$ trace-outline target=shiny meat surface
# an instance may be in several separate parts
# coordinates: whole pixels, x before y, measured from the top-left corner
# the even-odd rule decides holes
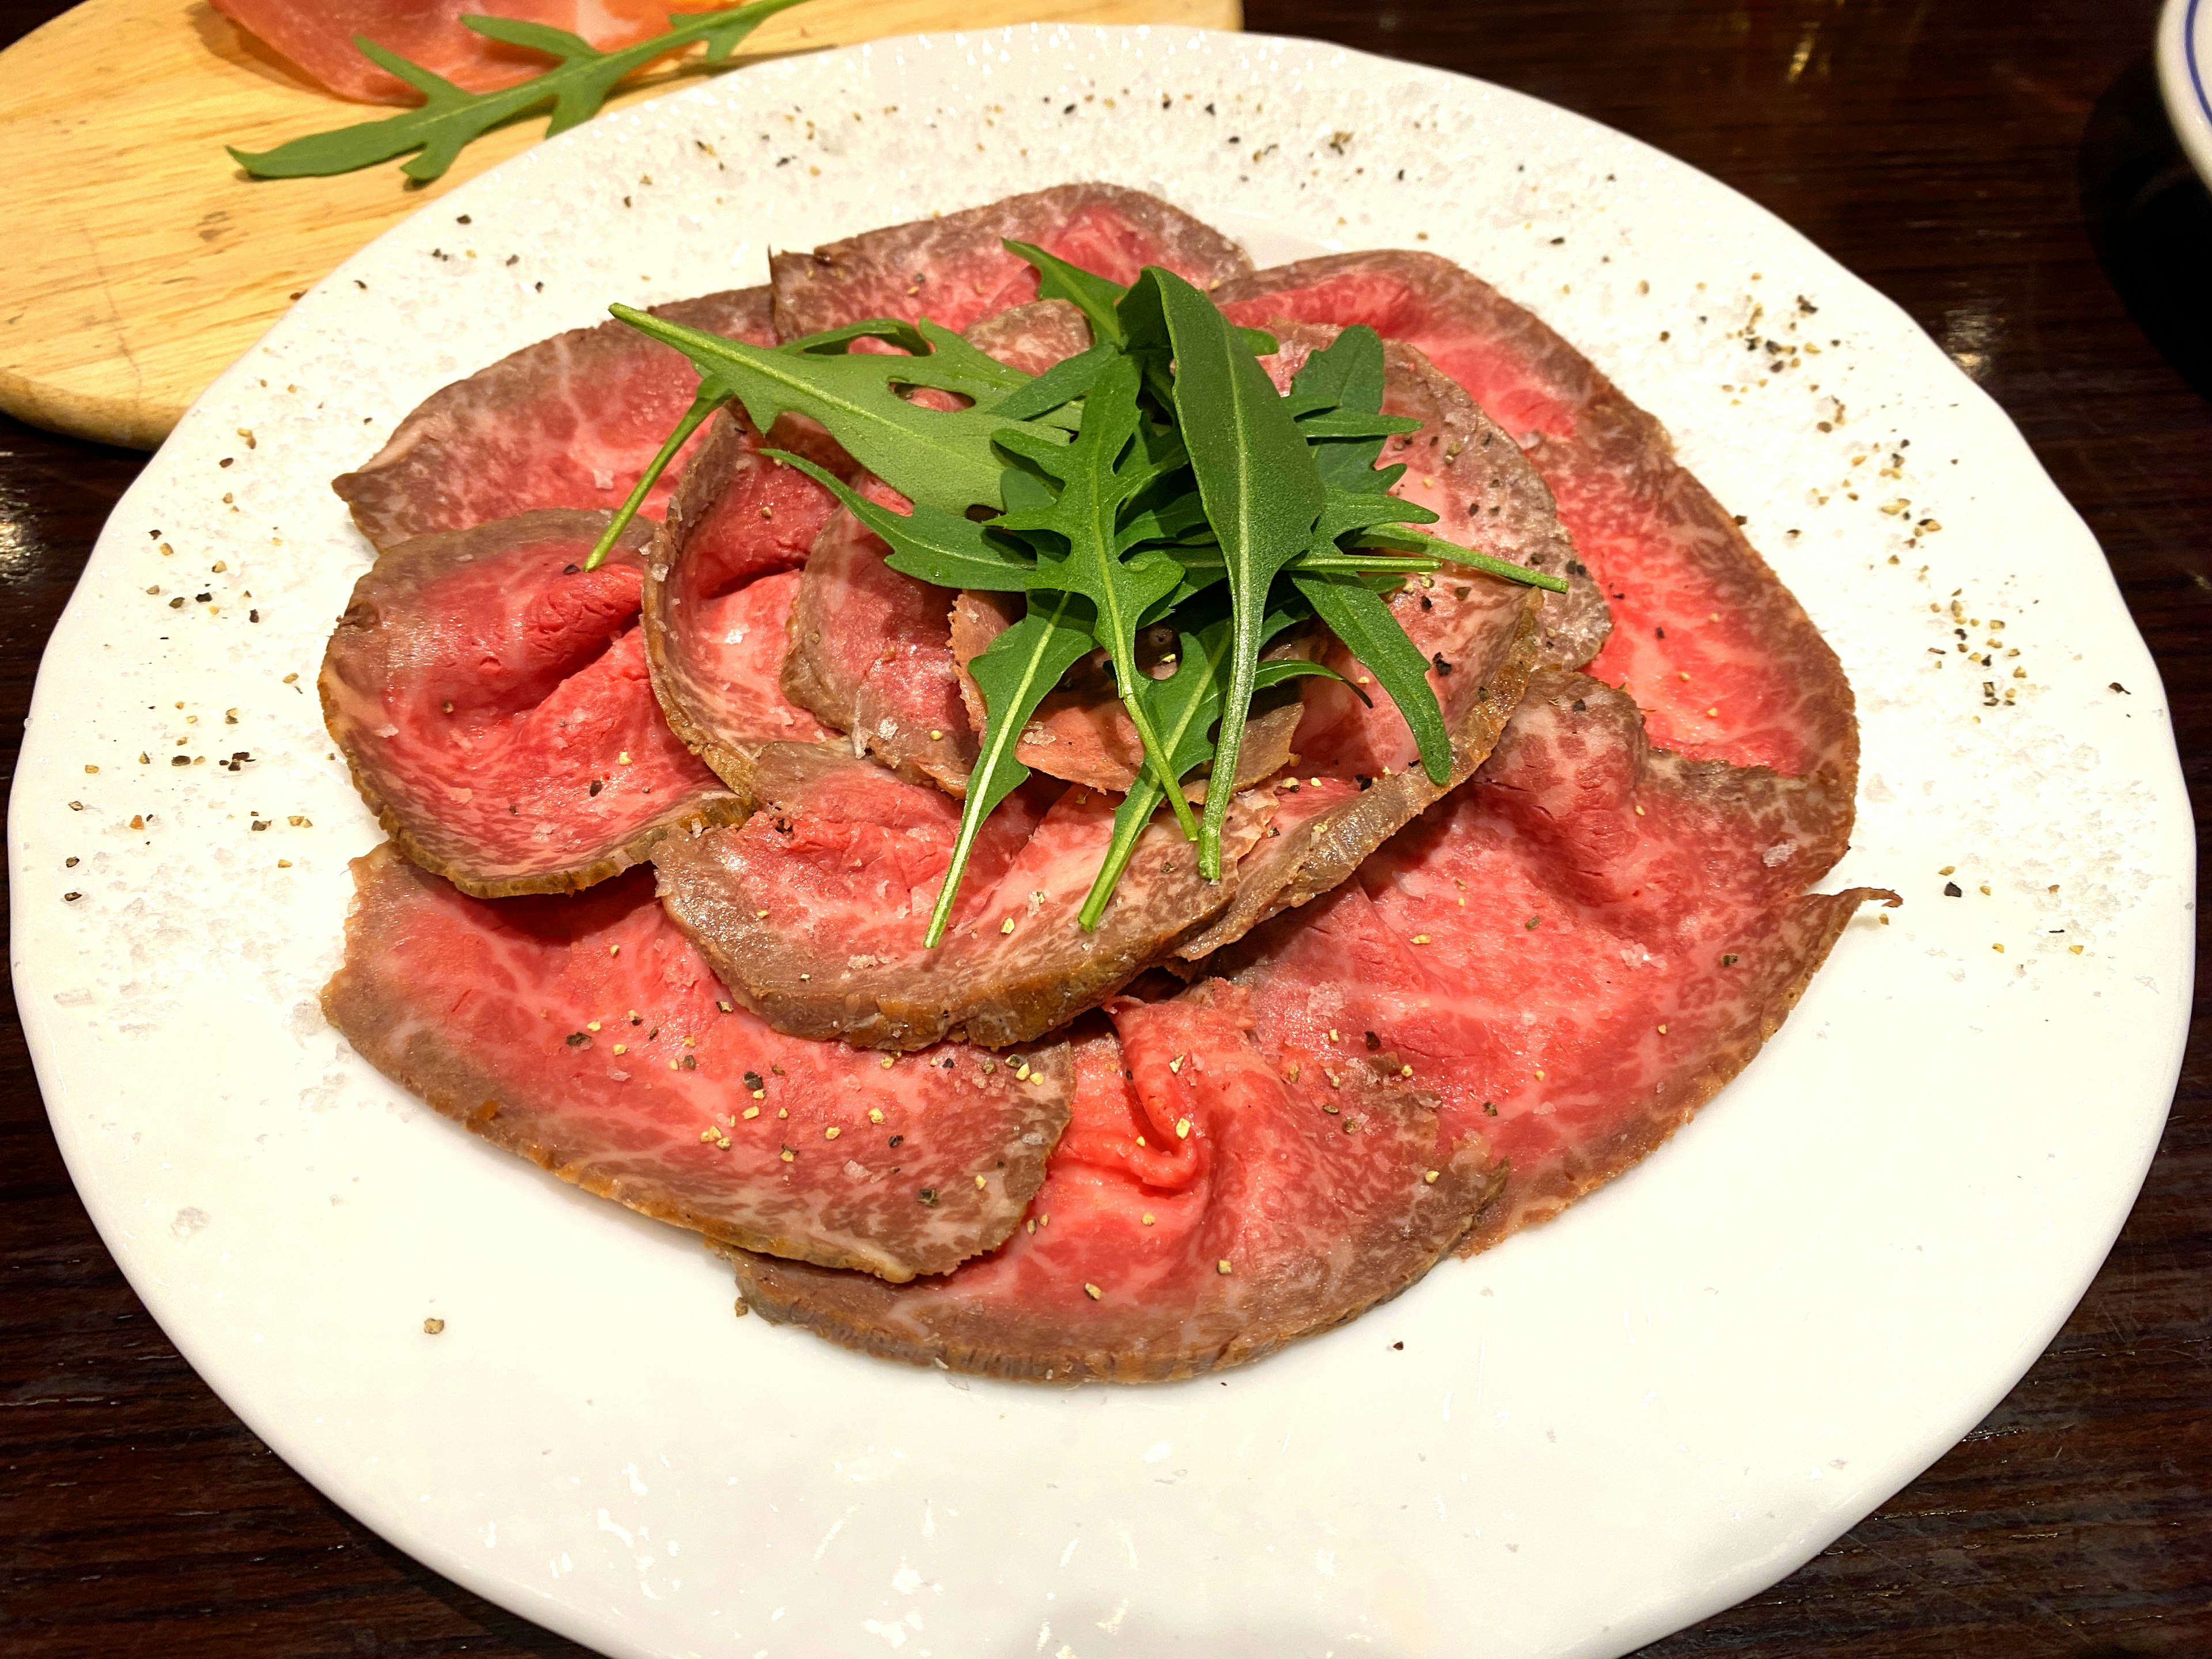
[[[327,648],[319,684],[326,722],[365,800],[409,856],[479,896],[581,889],[640,861],[672,828],[734,820],[744,808],[671,732],[650,689],[640,623],[641,526],[594,572],[580,567],[607,522],[607,514],[552,510],[412,540],[387,550],[360,580]]]
[[[1038,1186],[1046,1158],[1066,1120],[1072,1080],[1065,1044],[1001,1057],[949,1045],[884,1066],[878,1054],[781,1036],[728,1000],[709,969],[660,910],[643,872],[577,896],[474,901],[398,858],[387,845],[357,860],[344,963],[322,994],[325,1014],[372,1065],[469,1129],[589,1191],[724,1243],[895,1279],[942,1272],[1005,1239]]]

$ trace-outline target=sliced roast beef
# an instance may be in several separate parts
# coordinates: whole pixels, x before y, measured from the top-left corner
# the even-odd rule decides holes
[[[848,510],[836,508],[812,544],[791,611],[789,647],[781,668],[781,694],[832,728],[848,733],[854,753],[868,753],[904,777],[962,795],[978,751],[950,647],[951,592],[901,574],[884,563],[889,549]],[[907,510],[902,500],[872,478],[860,485],[866,493]]]
[[[1084,933],[1076,919],[1108,849],[1117,800],[1094,790],[1034,781],[1011,796],[985,821],[966,870],[947,934],[934,950],[921,943],[959,829],[959,802],[830,746],[779,745],[762,750],[753,775],[761,808],[744,825],[665,842],[655,851],[663,902],[736,994],[781,1031],[885,1048],[915,1048],[953,1035],[993,1047],[1030,1040],[1105,1000],[1229,902],[1238,890],[1237,860],[1263,842],[1276,805],[1270,791],[1241,795],[1224,835],[1225,879],[1206,882],[1172,817],[1161,811],[1141,837],[1097,931]]]
[[[574,890],[604,879],[640,860],[674,827],[732,821],[745,809],[670,731],[651,692],[639,620],[644,526],[635,526],[596,572],[580,567],[609,520],[607,514],[550,510],[395,544],[360,580],[327,647],[319,684],[325,714],[363,798],[407,855],[478,896]]]
[[[1543,595],[1541,666],[1579,668],[1599,653],[1612,626],[1605,599],[1579,559],[1546,483],[1510,439],[1456,382],[1443,374],[1413,344],[1384,340],[1384,413],[1420,421],[1419,429],[1388,440],[1377,466],[1407,469],[1391,493],[1438,514],[1425,532],[1476,552],[1566,579],[1570,591]],[[1342,330],[1334,324],[1293,323],[1276,330],[1281,349],[1263,362],[1279,389],[1287,389],[1312,354],[1329,345]],[[1368,722],[1406,741],[1403,723],[1384,704]],[[1338,690],[1335,713],[1346,717],[1364,708],[1347,694]],[[1437,588],[1459,579],[1443,574],[1419,584],[1433,604]]]
[[[964,330],[964,337],[981,350],[1025,374],[1036,375],[1091,347],[1094,339],[1087,319],[1072,302],[1054,299],[1018,305],[981,318]]]
[[[1481,1132],[1510,1170],[1505,1197],[1474,1237],[1480,1245],[1552,1213],[1652,1151],[1749,1060],[1780,1024],[1852,915],[1879,890],[1806,894],[1828,866],[1834,826],[1850,802],[1825,775],[1799,779],[1652,749],[1632,699],[1589,678],[1549,671],[1536,677],[1498,748],[1474,781],[1384,847],[1328,897],[1250,936],[1233,955],[1254,1005],[1261,1047],[1285,1066],[1334,1066],[1343,1053],[1374,1050],[1440,1097],[1445,1137]]]
[[[1238,322],[1263,325],[1277,318],[1370,326],[1421,349],[1523,447],[1557,498],[1560,516],[1611,605],[1614,628],[1591,672],[1626,689],[1644,705],[1656,740],[1685,755],[1770,766],[1791,776],[1826,772],[1847,799],[1856,777],[1856,736],[1851,695],[1837,656],[1722,506],[1674,459],[1665,431],[1541,320],[1449,261],[1426,253],[1393,252],[1324,256],[1227,283],[1216,297]],[[1850,823],[1848,811],[1838,817],[1832,855],[1840,855]]]
[[[744,1297],[751,1310],[872,1353],[990,1376],[1054,1382],[1166,1380],[1250,1360],[1352,1318],[1413,1283],[1462,1238],[1496,1190],[1500,1173],[1475,1133],[1443,1150],[1432,1097],[1364,1054],[1293,1073],[1254,1045],[1250,1002],[1237,988],[1212,980],[1173,1002],[1112,1004],[1119,1041],[1101,1032],[1077,1042],[1075,1115],[1022,1230],[999,1252],[952,1273],[893,1288],[878,1279],[730,1250]]]
[[[688,470],[647,556],[641,612],[653,685],[672,730],[733,790],[750,800],[752,760],[767,743],[826,741],[834,732],[783,696],[779,676],[788,648],[790,617],[804,578],[799,569],[836,505],[829,493],[799,470],[763,459],[753,435],[727,413],[714,416],[709,437]]]
[[[434,532],[456,530],[544,507],[613,508],[622,502],[693,399],[698,378],[682,355],[617,321],[541,340],[434,394],[403,420],[382,449],[360,469],[332,481],[365,536],[380,548]],[[774,343],[767,289],[724,292],[654,307],[653,315],[763,345]],[[644,511],[656,519],[683,463],[681,456],[649,496]]]
[[[1003,238],[1030,242],[1080,267],[1125,284],[1133,282],[1145,264],[1162,264],[1205,289],[1250,270],[1249,262],[1236,244],[1158,198],[1107,184],[1070,184],[1002,199],[981,207],[869,232],[802,253],[780,253],[770,259],[776,328],[785,339],[869,318],[930,319],[947,329],[964,330],[979,319],[1036,299],[1037,280],[1034,269],[1004,249]]]
[[[386,846],[358,861],[344,962],[322,994],[325,1014],[372,1065],[471,1130],[586,1189],[726,1243],[896,1279],[943,1272],[1006,1238],[1040,1183],[1047,1157],[1067,1119],[1073,1076],[1066,1045],[1000,1058],[951,1045],[887,1066],[879,1054],[783,1037],[728,1000],[706,964],[663,914],[643,872],[577,896],[475,901],[412,866]]]
[[[1529,678],[1539,647],[1540,592],[1474,574],[1425,591],[1410,585],[1391,600],[1391,610],[1414,643],[1441,665],[1431,672],[1451,740],[1451,764],[1443,786],[1430,780],[1395,710],[1377,696],[1375,707],[1326,725],[1340,688],[1309,680],[1306,714],[1291,744],[1297,756],[1295,775],[1278,781],[1277,799],[1295,792],[1295,805],[1278,808],[1272,836],[1240,872],[1238,892],[1212,924],[1179,946],[1178,956],[1194,963],[1238,939],[1269,916],[1304,904],[1346,878],[1368,854],[1436,800],[1466,780],[1489,754]],[[1370,690],[1377,690],[1350,653],[1334,647],[1322,657]]]

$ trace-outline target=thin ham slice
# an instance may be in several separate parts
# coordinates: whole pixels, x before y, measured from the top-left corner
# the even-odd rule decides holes
[[[331,92],[356,101],[410,106],[420,102],[422,95],[374,64],[353,45],[356,35],[364,36],[471,91],[505,87],[539,73],[553,64],[546,55],[509,47],[463,27],[460,17],[477,13],[543,23],[580,34],[603,51],[618,49],[667,29],[669,13],[714,9],[720,0],[211,0],[216,9]]]
[[[1051,1382],[1168,1380],[1249,1361],[1346,1321],[1406,1289],[1462,1238],[1497,1190],[1499,1171],[1475,1134],[1441,1150],[1433,1098],[1363,1054],[1290,1077],[1253,1042],[1251,1002],[1236,988],[1215,980],[1171,1002],[1111,1004],[1115,1036],[1098,1031],[1077,1042],[1074,1116],[1023,1228],[1001,1250],[949,1276],[895,1287],[864,1276],[727,1250],[749,1308],[872,1354],[992,1376]]]
[[[786,1033],[894,1048],[915,1048],[951,1036],[994,1047],[1033,1039],[1109,997],[1229,902],[1238,890],[1238,862],[1265,840],[1276,801],[1266,790],[1239,796],[1224,830],[1225,879],[1209,883],[1196,873],[1194,851],[1164,810],[1143,834],[1096,932],[1084,933],[1076,919],[1109,848],[1117,799],[1094,790],[1034,781],[1003,801],[981,827],[944,940],[925,949],[925,927],[947,871],[961,817],[960,804],[934,787],[901,781],[874,763],[829,746],[780,745],[761,750],[754,777],[761,807],[744,826],[664,842],[656,851],[663,902],[738,997]]]
[[[383,847],[356,862],[344,962],[322,994],[325,1014],[372,1065],[469,1129],[589,1191],[726,1243],[896,1280],[945,1271],[1006,1239],[1040,1183],[1047,1157],[1067,1119],[1073,1074],[1065,1044],[1005,1058],[949,1046],[884,1067],[877,1054],[782,1037],[727,1000],[709,969],[660,911],[643,872],[577,896],[481,901],[463,896]]]
[[[374,458],[332,482],[368,539],[379,547],[434,532],[458,530],[540,507],[613,508],[622,502],[694,398],[698,378],[682,355],[617,321],[551,336],[436,392],[404,418]],[[724,292],[652,308],[656,316],[758,344],[774,343],[768,290],[763,288]],[[696,435],[647,498],[645,514],[655,519],[703,434]]]
[[[638,863],[671,830],[742,817],[744,807],[671,732],[651,692],[638,618],[642,580],[638,526],[596,572],[580,568],[609,515],[553,510],[402,543],[386,551],[360,580],[327,647],[319,686],[326,720],[364,799],[408,856],[478,896],[577,890]]]
[[[1276,319],[1366,325],[1419,348],[1522,445],[1557,499],[1560,517],[1613,609],[1613,630],[1589,671],[1630,690],[1645,708],[1656,740],[1685,755],[1768,766],[1791,776],[1826,772],[1847,799],[1855,783],[1857,742],[1851,694],[1834,652],[1747,539],[1735,520],[1674,457],[1665,430],[1540,319],[1452,263],[1425,252],[1383,252],[1324,256],[1226,283],[1215,297],[1238,322],[1263,326]],[[1839,857],[1850,827],[1846,813],[1832,850]]]
[[[750,800],[753,761],[769,743],[827,741],[834,732],[783,695],[779,678],[788,646],[790,617],[803,581],[800,568],[836,505],[829,493],[799,470],[763,459],[755,435],[726,413],[716,415],[709,438],[689,468],[647,554],[642,601],[645,639],[653,688],[672,731],[735,792]]]
[[[1109,185],[1081,182],[1004,198],[978,208],[875,230],[805,252],[779,253],[770,259],[777,330],[787,339],[869,318],[928,319],[954,331],[1037,297],[1034,269],[1004,249],[1001,239],[1022,240],[1120,283],[1132,283],[1146,264],[1161,264],[1206,289],[1250,270],[1249,261],[1231,240],[1155,196]]]
[[[1304,912],[1257,932],[1237,950],[1236,981],[1251,994],[1261,1046],[1285,1065],[1328,1066],[1346,1051],[1375,1050],[1438,1096],[1445,1136],[1481,1132],[1510,1170],[1504,1200],[1469,1242],[1476,1249],[1556,1211],[1648,1154],[1745,1065],[1782,1022],[1852,915],[1869,900],[1899,901],[1879,889],[1807,894],[1829,866],[1835,826],[1851,804],[1826,775],[1797,779],[1653,749],[1634,701],[1589,677],[1547,671],[1534,681],[1504,738],[1476,779],[1361,865],[1357,878]]]

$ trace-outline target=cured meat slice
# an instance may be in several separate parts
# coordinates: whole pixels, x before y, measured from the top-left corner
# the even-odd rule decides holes
[[[1101,1032],[1077,1042],[1074,1117],[1024,1227],[1003,1249],[949,1276],[893,1287],[873,1279],[727,1250],[749,1308],[872,1353],[972,1373],[1054,1382],[1167,1380],[1250,1360],[1345,1322],[1407,1287],[1462,1239],[1496,1190],[1500,1172],[1473,1134],[1441,1152],[1432,1097],[1360,1054],[1290,1077],[1252,1042],[1250,1002],[1235,988],[1214,980],[1169,1003],[1115,1002],[1109,1009],[1120,1041]]]
[[[1096,933],[1084,933],[1076,918],[1109,848],[1116,800],[1096,791],[1031,782],[1001,804],[980,830],[945,937],[934,950],[921,942],[957,839],[961,806],[949,796],[827,746],[763,749],[754,775],[761,807],[744,826],[664,842],[656,852],[663,902],[735,994],[781,1031],[904,1049],[955,1036],[992,1047],[1030,1040],[1104,1000],[1231,899],[1238,888],[1235,861],[1264,837],[1275,803],[1266,791],[1240,796],[1224,834],[1226,879],[1208,883],[1196,873],[1194,851],[1164,811],[1142,836]]]
[[[788,651],[781,670],[781,694],[830,726],[849,733],[854,752],[872,755],[902,777],[963,795],[979,748],[963,698],[950,644],[952,592],[902,574],[886,565],[887,546],[848,511],[839,506],[812,544],[792,607]],[[871,478],[858,488],[905,511],[906,502]]]
[[[578,33],[602,50],[619,49],[668,28],[668,13],[713,9],[721,0],[211,0],[216,9],[331,92],[360,102],[417,105],[422,95],[374,64],[353,45],[356,35],[365,37],[470,90],[505,87],[544,71],[555,61],[545,55],[510,47],[462,27],[460,17],[478,11],[549,25]]]
[[[779,678],[788,647],[790,617],[803,580],[799,568],[836,504],[827,491],[799,470],[763,459],[752,435],[726,413],[716,415],[710,436],[685,474],[647,557],[642,600],[645,640],[653,688],[672,731],[733,790],[750,801],[753,759],[768,743],[826,741],[835,733],[782,695]]]
[[[1684,755],[1770,766],[1790,776],[1826,773],[1847,800],[1855,782],[1857,743],[1851,693],[1836,655],[1727,512],[1675,459],[1664,429],[1542,321],[1447,259],[1419,252],[1383,252],[1324,256],[1227,283],[1215,297],[1237,321],[1263,325],[1273,319],[1367,325],[1421,349],[1519,441],[1557,498],[1560,517],[1612,607],[1614,629],[1590,672],[1626,689],[1644,704],[1656,739]],[[1850,825],[1848,811],[1837,818],[1831,860],[1842,853]]]
[[[1237,950],[1236,981],[1251,994],[1260,1046],[1284,1066],[1333,1066],[1347,1048],[1404,1066],[1439,1099],[1445,1137],[1481,1132],[1510,1171],[1504,1198],[1468,1242],[1477,1249],[1557,1211],[1650,1152],[1745,1065],[1779,1025],[1853,914],[1881,890],[1806,894],[1828,866],[1834,824],[1850,801],[1826,775],[1796,779],[1652,749],[1630,697],[1584,676],[1548,672],[1537,676],[1498,749],[1476,779],[1382,848],[1329,897],[1253,935]]]
[[[1249,261],[1229,239],[1155,196],[1104,184],[1079,182],[1009,198],[978,208],[879,229],[803,252],[777,254],[770,258],[776,327],[785,339],[869,318],[930,319],[944,327],[963,331],[979,319],[1036,299],[1037,280],[1034,269],[1004,249],[1001,239],[1022,240],[1120,283],[1132,283],[1146,264],[1163,265],[1205,289],[1250,270]]]
[[[457,530],[542,507],[614,508],[622,502],[693,399],[698,379],[682,355],[617,321],[543,339],[434,394],[400,422],[381,450],[362,468],[332,481],[365,536],[380,548],[433,532]],[[653,315],[756,343],[773,344],[768,289],[760,288],[724,292],[652,308]],[[678,475],[681,456],[648,497],[644,512],[657,518]]]
[[[587,887],[640,861],[671,829],[742,817],[744,805],[670,732],[651,693],[640,626],[641,527],[635,526],[596,572],[580,568],[609,515],[553,510],[402,543],[383,553],[358,582],[328,646],[319,682],[325,715],[364,799],[406,855],[479,897]]]
[[[724,997],[709,969],[663,915],[643,871],[579,896],[474,901],[404,861],[387,845],[357,860],[343,963],[322,994],[325,1014],[373,1066],[471,1131],[587,1190],[723,1243],[898,1280],[945,1271],[1006,1238],[1041,1182],[1046,1159],[1067,1119],[1073,1074],[1065,1044],[1000,1059],[951,1045],[886,1068],[879,1055],[781,1036]]]

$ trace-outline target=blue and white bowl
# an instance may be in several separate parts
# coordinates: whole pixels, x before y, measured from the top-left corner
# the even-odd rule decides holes
[[[2200,176],[2212,185],[2212,0],[2167,0],[2160,21],[2157,53],[2164,100],[2179,140]]]

